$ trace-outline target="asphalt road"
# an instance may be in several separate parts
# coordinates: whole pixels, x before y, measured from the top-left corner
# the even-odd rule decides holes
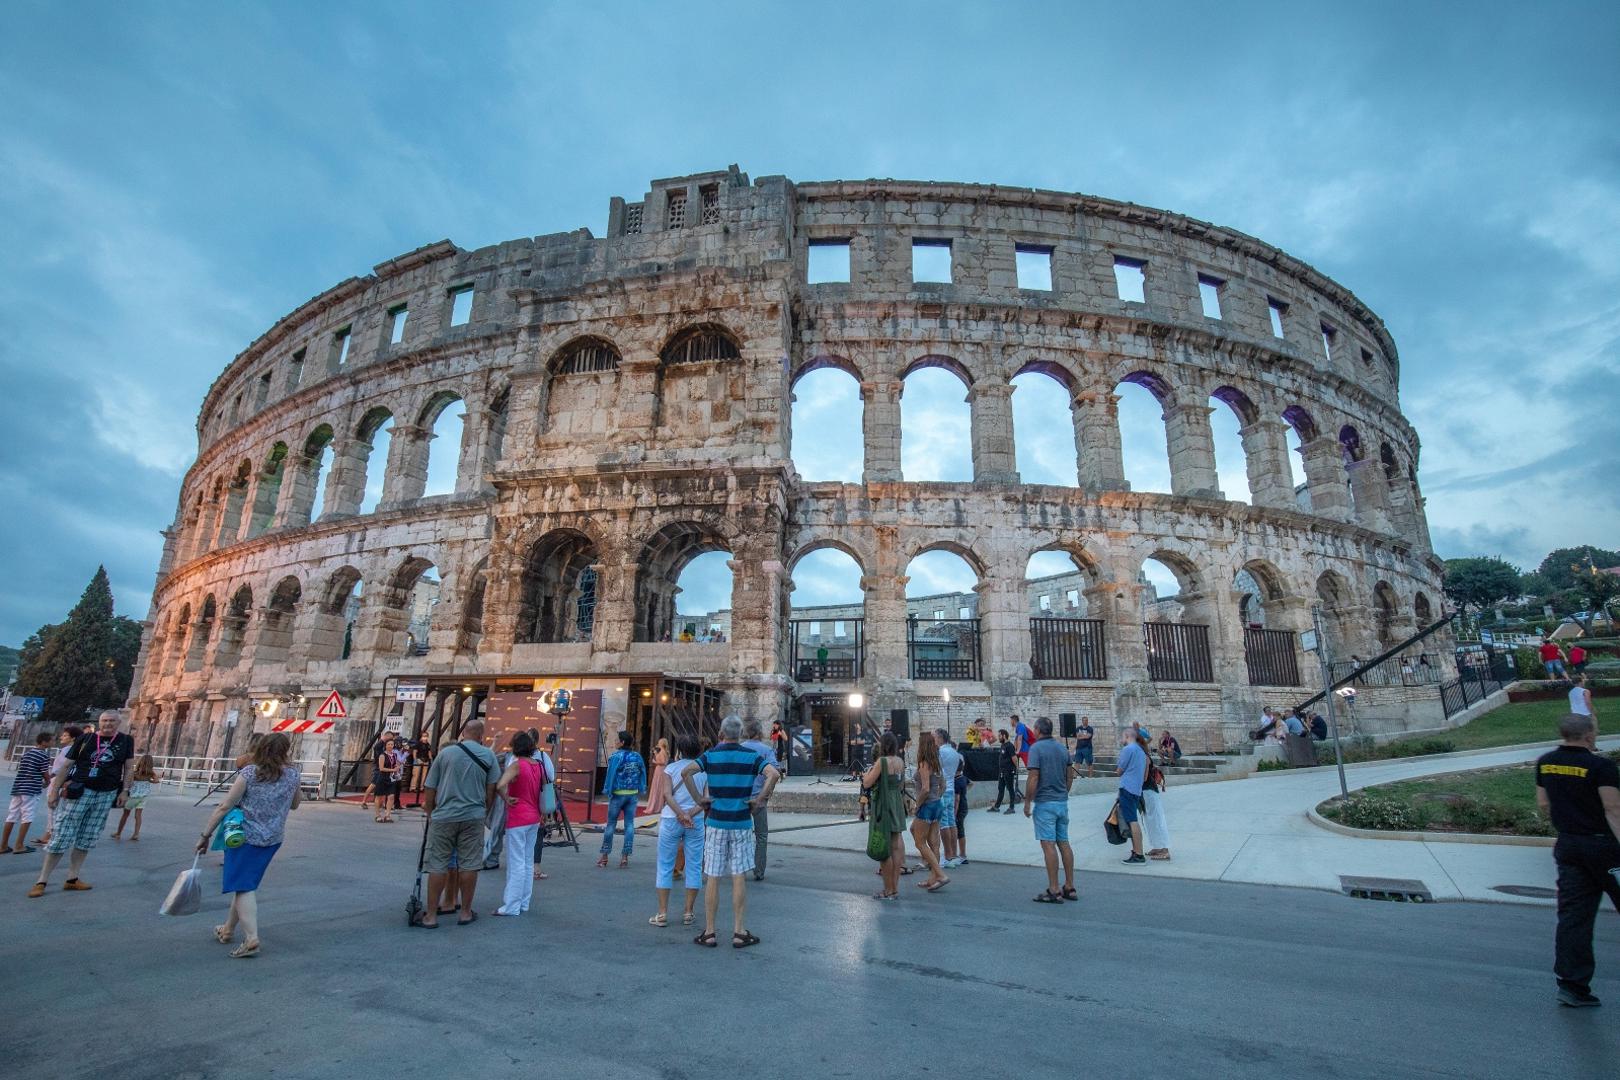
[[[215,868],[201,915],[176,919],[154,914],[204,816],[186,800],[154,798],[140,844],[102,842],[84,870],[94,892],[63,894],[59,876],[45,899],[24,898],[39,865],[35,856],[0,856],[0,1063],[16,1077],[535,1077],[870,1077],[874,1075],[1200,1077],[1612,1077],[1620,1060],[1620,915],[1600,916],[1598,993],[1612,1002],[1601,1010],[1561,1010],[1552,1003],[1552,911],[1503,904],[1395,905],[1303,890],[1111,875],[1083,878],[1079,904],[1031,904],[1041,878],[1029,869],[982,865],[959,868],[949,889],[882,906],[868,898],[877,881],[863,854],[780,847],[767,882],[751,887],[751,928],[765,940],[752,950],[699,950],[684,927],[652,928],[652,844],[645,841],[629,871],[595,869],[593,837],[579,853],[549,850],[532,914],[425,932],[403,926],[419,831],[414,821],[383,827],[352,806],[302,807],[261,891],[264,955],[233,962],[209,935],[224,909]],[[485,874],[478,910],[492,910],[501,873]]]

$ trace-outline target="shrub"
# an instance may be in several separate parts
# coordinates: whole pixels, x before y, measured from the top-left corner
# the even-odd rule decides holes
[[[1413,831],[1422,829],[1424,821],[1413,809],[1387,798],[1371,795],[1355,794],[1339,803],[1337,816],[1338,820],[1345,825],[1354,828],[1396,831]]]
[[[1480,833],[1504,832],[1522,835],[1551,835],[1549,823],[1534,813],[1528,813],[1519,808],[1474,797],[1465,797],[1450,804],[1447,813],[1449,823],[1465,832]]]
[[[1538,650],[1531,646],[1517,646],[1514,655],[1516,668],[1518,676],[1523,679],[1542,679],[1546,677],[1546,669],[1544,663],[1540,659]]]
[[[1257,772],[1286,770],[1290,767],[1286,761],[1279,759],[1266,759],[1258,762],[1256,769]]]

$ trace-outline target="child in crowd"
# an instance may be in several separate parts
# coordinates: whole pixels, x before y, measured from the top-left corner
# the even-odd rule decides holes
[[[11,791],[11,797],[0,839],[0,854],[13,853],[26,854],[26,837],[35,815],[41,794],[45,790],[53,757],[50,747],[53,736],[48,732],[40,732],[36,737],[34,746],[22,754]],[[11,841],[13,828],[20,825],[13,848]]]
[[[142,823],[144,805],[157,778],[151,755],[143,752],[137,760],[131,775],[131,783],[127,793],[121,817],[113,835],[114,840],[122,840],[122,832],[133,811],[134,827],[130,840],[138,841]]]

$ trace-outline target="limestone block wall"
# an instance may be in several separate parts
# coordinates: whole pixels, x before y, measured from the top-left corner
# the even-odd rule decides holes
[[[1318,608],[1337,651],[1361,654],[1440,615],[1439,565],[1430,551],[1417,475],[1419,440],[1398,409],[1399,354],[1381,321],[1342,286],[1254,237],[1168,212],[1082,195],[955,183],[751,181],[736,169],[654,181],[638,200],[613,199],[604,237],[583,229],[464,250],[444,240],[391,259],[300,304],[230,362],[203,399],[197,449],[166,538],[132,706],[158,752],[223,751],[249,729],[223,720],[266,697],[316,702],[334,687],[351,699],[354,719],[323,736],[302,735],[301,756],[350,756],[364,747],[400,676],[479,679],[523,675],[667,673],[722,688],[731,707],[784,716],[802,692],[787,657],[794,562],[822,545],[846,550],[861,565],[866,666],[849,688],[933,725],[946,683],[914,678],[905,646],[909,560],[933,548],[959,552],[975,570],[982,669],[953,690],[952,722],[1086,711],[1095,722],[1169,724],[1214,744],[1249,726],[1261,705],[1302,696],[1315,674],[1302,655],[1303,688],[1250,686],[1233,577],[1243,570],[1264,590],[1268,627],[1302,631]],[[1066,550],[1082,570],[1087,615],[1105,626],[1107,677],[1066,682],[1034,677],[1024,572],[1031,552]],[[900,467],[900,403],[908,374],[937,366],[961,378],[971,413],[972,482],[908,482]],[[863,401],[863,482],[822,484],[801,478],[790,457],[793,386],[807,371],[847,371]],[[1017,475],[1011,380],[1030,371],[1056,379],[1072,405],[1077,486],[1025,486]],[[1181,578],[1177,621],[1205,628],[1214,681],[1185,685],[1154,680],[1141,623],[1140,564],[1152,556]],[[1116,391],[1127,381],[1147,388],[1163,405],[1173,493],[1130,492],[1122,474]],[[704,551],[728,551],[734,582],[727,642],[687,645],[670,638],[682,568]],[[1238,504],[1218,490],[1209,417],[1216,407],[1239,415],[1252,501]],[[406,655],[412,588],[427,573],[441,580],[425,656]],[[810,245],[848,248],[848,281],[809,282]],[[949,282],[913,281],[914,244],[949,248]],[[1298,434],[1306,489],[1297,499],[1287,463],[1287,431]],[[1049,265],[1050,289],[1019,281],[1019,252]],[[454,490],[426,495],[427,478],[450,455]],[[1142,278],[1141,300],[1120,297],[1116,266]],[[1200,281],[1217,293],[1220,317],[1205,313]]]

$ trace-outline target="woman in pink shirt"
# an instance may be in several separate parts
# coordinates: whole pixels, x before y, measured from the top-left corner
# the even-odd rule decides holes
[[[518,732],[511,739],[512,758],[497,784],[497,792],[507,805],[504,860],[506,875],[503,903],[493,914],[500,916],[516,916],[527,911],[531,901],[534,881],[533,868],[536,838],[542,818],[541,795],[545,777],[543,766],[534,760],[536,741],[526,732]]]

